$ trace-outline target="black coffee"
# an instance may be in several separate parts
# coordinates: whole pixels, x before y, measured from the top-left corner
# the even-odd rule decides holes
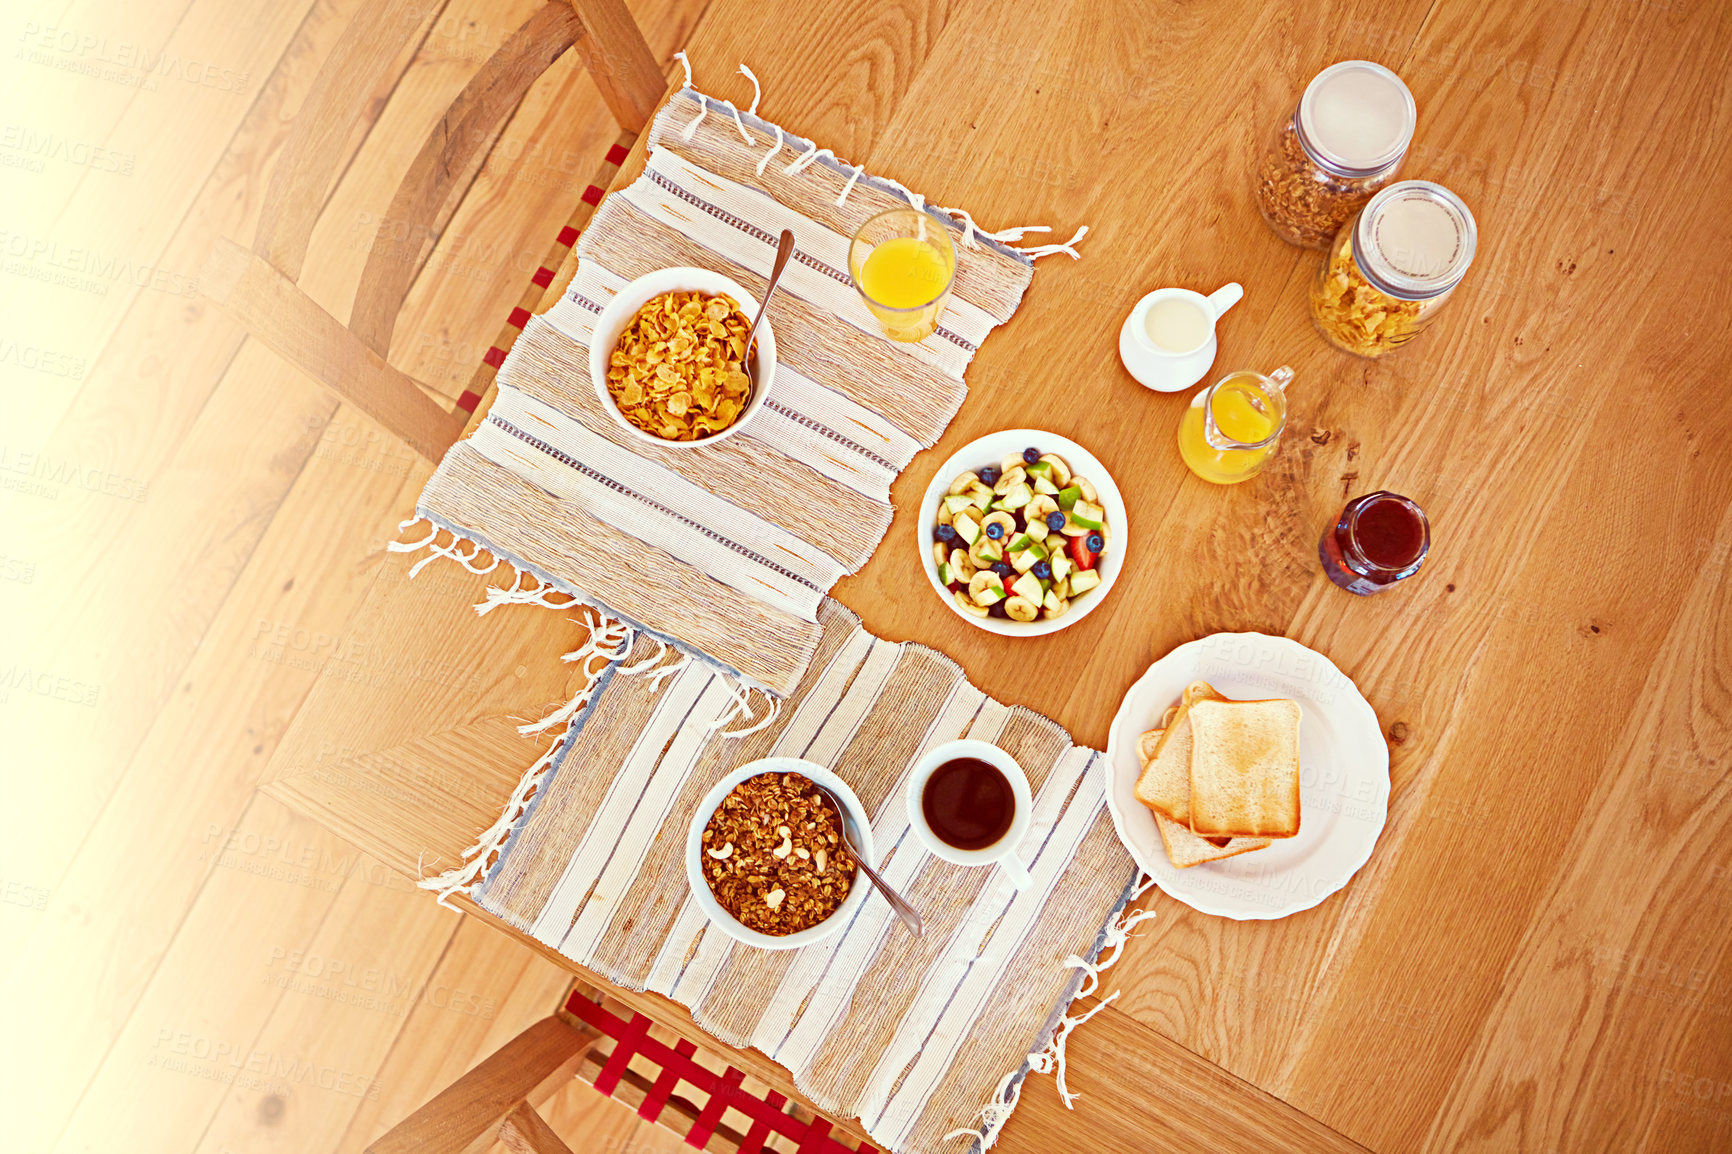
[[[926,782],[922,794],[922,810],[926,823],[941,840],[958,850],[980,850],[992,846],[1009,831],[1016,813],[1015,796],[1009,781],[998,768],[977,758],[958,758],[940,765]]]

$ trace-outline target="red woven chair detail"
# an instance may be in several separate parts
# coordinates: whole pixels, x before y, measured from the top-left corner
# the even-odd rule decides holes
[[[731,1107],[750,1118],[749,1131],[739,1140],[738,1154],[761,1154],[773,1134],[796,1143],[799,1154],[877,1154],[876,1148],[866,1142],[852,1147],[832,1137],[832,1122],[818,1116],[807,1122],[787,1112],[788,1098],[770,1089],[762,1099],[743,1088],[744,1073],[731,1065],[720,1075],[695,1061],[697,1047],[683,1038],[671,1047],[650,1034],[651,1019],[635,1012],[629,1019],[616,1014],[590,998],[580,988],[573,991],[564,1009],[615,1043],[593,1082],[595,1089],[611,1097],[619,1087],[633,1056],[641,1056],[661,1070],[647,1088],[636,1112],[647,1121],[658,1122],[680,1083],[708,1099],[702,1104],[685,1135],[685,1144],[703,1150],[719,1130],[725,1110]]]

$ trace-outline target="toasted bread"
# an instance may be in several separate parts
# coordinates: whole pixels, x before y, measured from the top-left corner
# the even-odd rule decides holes
[[[1269,839],[1240,838],[1200,838],[1182,825],[1155,810],[1153,814],[1170,860],[1178,868],[1186,868],[1263,848],[1270,844]],[[1177,706],[1167,709],[1162,725],[1141,735],[1138,744],[1138,756],[1146,771],[1162,736],[1177,714]]]
[[[1190,729],[1189,828],[1200,836],[1287,838],[1296,835],[1300,826],[1299,706],[1291,700],[1234,701],[1200,699],[1184,715]]]
[[[1190,771],[1192,740],[1187,714],[1195,701],[1220,698],[1214,689],[1204,682],[1195,682],[1185,688],[1183,701],[1166,726],[1164,734],[1145,756],[1146,764],[1134,790],[1139,803],[1183,826],[1189,823]],[[1139,754],[1147,748],[1146,733],[1139,742]]]
[[[1203,838],[1193,833],[1184,826],[1156,812],[1154,816],[1170,859],[1175,867],[1183,869],[1265,848],[1272,843],[1269,838]]]

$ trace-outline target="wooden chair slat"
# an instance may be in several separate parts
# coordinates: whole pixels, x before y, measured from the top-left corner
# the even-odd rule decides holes
[[[362,8],[331,52],[295,118],[267,188],[253,242],[253,250],[294,282],[299,279],[315,224],[325,205],[327,193],[342,161],[351,132],[364,115],[373,86],[423,22],[425,0],[379,0]]]
[[[415,278],[493,144],[497,129],[515,110],[532,84],[577,40],[583,29],[574,10],[556,1],[540,7],[484,65],[450,107],[408,170],[378,228],[408,238],[407,256],[403,245],[375,242],[371,248],[351,310],[349,328],[378,354],[386,357],[400,308]]]
[[[638,133],[647,125],[668,89],[668,82],[623,0],[568,0],[584,27],[576,48],[617,123],[626,131]]]
[[[575,1154],[571,1149],[535,1110],[526,1103],[522,1103],[502,1124],[497,1138],[513,1154]]]
[[[539,1131],[532,1128],[519,1108],[539,1104],[572,1079],[599,1034],[592,1030],[578,1030],[554,1015],[536,1022],[366,1148],[368,1154],[481,1154],[502,1137],[506,1122],[512,1118],[515,1137],[523,1141],[544,1141],[545,1122]],[[570,1153],[562,1142],[556,1146],[525,1146],[538,1154]]]
[[[242,324],[257,339],[390,430],[421,455],[436,461],[461,434],[466,414],[449,413],[433,400],[412,377],[391,366],[263,257],[226,239],[218,240],[201,277],[201,292]]]

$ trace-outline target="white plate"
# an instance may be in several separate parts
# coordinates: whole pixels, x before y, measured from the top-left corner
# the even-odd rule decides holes
[[[769,757],[742,765],[722,778],[698,805],[689,828],[685,855],[689,888],[697,905],[721,930],[742,943],[768,949],[794,949],[826,939],[843,929],[866,898],[873,885],[861,870],[856,872],[855,882],[840,906],[823,922],[793,934],[776,936],[749,929],[725,910],[716,899],[703,875],[702,834],[721,801],[743,780],[765,773],[798,773],[829,790],[840,799],[849,837],[859,849],[867,864],[876,864],[870,820],[860,800],[847,783],[825,766],[791,757]]]
[[[1385,822],[1389,795],[1388,750],[1374,711],[1355,686],[1328,658],[1291,639],[1255,633],[1219,633],[1179,646],[1151,666],[1127,692],[1109,732],[1107,799],[1118,835],[1137,863],[1165,893],[1205,913],[1242,920],[1275,919],[1311,908],[1345,886],[1370,855]],[[1296,837],[1274,841],[1268,848],[1181,870],[1171,864],[1151,812],[1135,799],[1133,790],[1141,769],[1135,746],[1140,733],[1156,726],[1167,708],[1177,703],[1185,684],[1201,679],[1232,699],[1291,698],[1301,706],[1301,828]]]
[[[1019,637],[1038,636],[1056,632],[1082,619],[1104,600],[1116,582],[1128,542],[1128,518],[1122,496],[1103,464],[1092,454],[1073,441],[1053,433],[1028,429],[1003,430],[970,442],[940,466],[923,497],[916,525],[920,561],[931,585],[951,611],[975,627],[1001,635]],[[962,611],[944,585],[940,583],[932,551],[938,506],[953,479],[962,472],[1000,463],[1005,457],[1031,447],[1063,457],[1074,475],[1082,475],[1096,487],[1112,538],[1097,564],[1102,584],[1072,602],[1070,610],[1060,617],[1024,623],[1004,618],[979,618]]]

